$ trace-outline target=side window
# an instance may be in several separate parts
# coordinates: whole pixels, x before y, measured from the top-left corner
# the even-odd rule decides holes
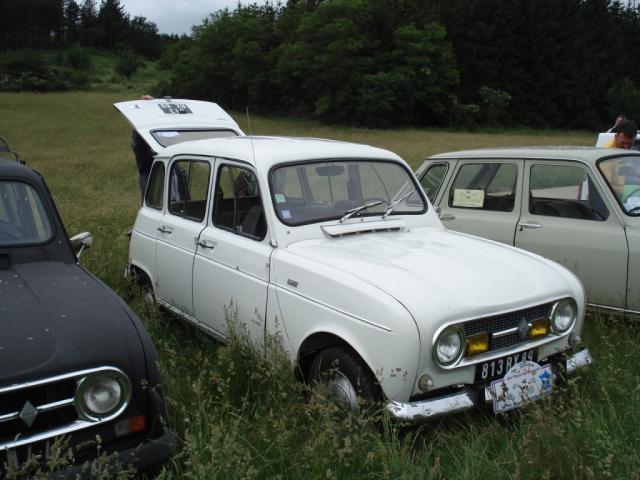
[[[459,170],[449,194],[449,207],[470,208],[482,210],[509,212],[513,211],[515,200],[515,193],[518,171],[517,165],[510,163],[476,163],[463,165]]]
[[[433,203],[448,169],[448,163],[438,163],[430,166],[427,169],[420,179],[421,185],[429,200]]]
[[[169,210],[172,214],[196,221],[203,221],[205,214],[210,174],[210,167],[208,162],[200,161],[180,160],[173,163],[171,170],[169,186]]]
[[[609,212],[586,170],[580,166],[552,165],[533,165],[530,172],[529,207],[529,212],[536,215],[603,221],[608,218]]]
[[[213,222],[215,226],[258,240],[262,240],[266,236],[267,228],[260,192],[256,176],[253,172],[247,169],[231,165],[222,165],[218,171],[215,195],[215,205],[213,217]]]
[[[165,170],[164,164],[158,160],[153,166],[149,179],[145,195],[145,205],[153,209],[162,210],[163,206]]]

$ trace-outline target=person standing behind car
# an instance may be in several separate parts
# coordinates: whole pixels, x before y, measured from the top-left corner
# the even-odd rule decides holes
[[[633,122],[629,120],[623,120],[614,128],[615,135],[611,141],[604,145],[605,148],[613,148],[630,149],[633,145],[635,141],[637,133],[637,125]]]
[[[131,144],[135,159],[139,175],[139,180],[141,195],[141,203],[144,203],[144,196],[151,168],[154,158],[154,153],[147,143],[137,131],[133,128]],[[144,95],[139,98],[142,100],[153,100],[153,97],[149,95]]]
[[[633,122],[628,120],[624,120],[615,127],[615,134],[612,140],[603,146],[606,148],[613,148],[630,149],[634,144],[637,133],[637,125]],[[605,162],[600,166],[602,172],[609,181],[613,189],[620,198],[623,195],[625,183],[625,177],[617,172],[617,164]]]
[[[607,133],[615,133],[616,129],[617,126],[623,121],[627,120],[626,116],[622,114],[620,114],[616,117],[614,125],[609,129],[608,128]]]

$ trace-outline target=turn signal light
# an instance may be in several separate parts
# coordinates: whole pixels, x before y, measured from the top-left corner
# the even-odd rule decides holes
[[[466,355],[469,356],[474,355],[485,352],[489,350],[489,333],[481,333],[467,338]]]
[[[144,416],[136,416],[124,419],[115,423],[114,428],[116,436],[120,437],[128,434],[137,432],[142,431],[146,428],[146,420]]]
[[[549,319],[545,318],[531,322],[531,327],[528,335],[532,338],[536,338],[540,337],[547,336],[550,330]]]

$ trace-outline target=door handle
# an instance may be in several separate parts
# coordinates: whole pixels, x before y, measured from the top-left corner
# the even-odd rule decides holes
[[[157,228],[157,230],[163,233],[172,233],[173,229],[172,227],[169,227],[165,225],[161,225],[161,226]]]
[[[440,218],[441,221],[448,221],[455,220],[456,216],[450,213],[446,213],[440,216]]]
[[[543,225],[538,223],[528,222],[521,222],[517,225],[519,226],[519,231],[521,231],[524,229],[537,229],[542,228]]]
[[[203,248],[212,249],[214,249],[217,245],[217,243],[216,242],[204,239],[198,241],[198,245]]]

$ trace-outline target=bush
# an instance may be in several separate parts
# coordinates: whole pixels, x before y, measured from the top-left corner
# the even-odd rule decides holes
[[[67,90],[77,88],[84,88],[88,83],[88,78],[86,74],[60,65],[52,64],[39,52],[27,49],[23,49],[0,54],[0,91],[35,91],[42,92]]]
[[[132,50],[126,49],[119,54],[115,66],[115,70],[118,74],[122,75],[128,79],[136,72],[141,61],[135,54]]]
[[[66,60],[69,65],[73,68],[77,70],[86,70],[90,68],[92,63],[91,57],[87,50],[76,44],[69,49],[66,54]]]
[[[508,92],[483,86],[479,89],[481,114],[485,123],[492,126],[498,125],[504,120],[506,113],[511,101],[511,96]]]

